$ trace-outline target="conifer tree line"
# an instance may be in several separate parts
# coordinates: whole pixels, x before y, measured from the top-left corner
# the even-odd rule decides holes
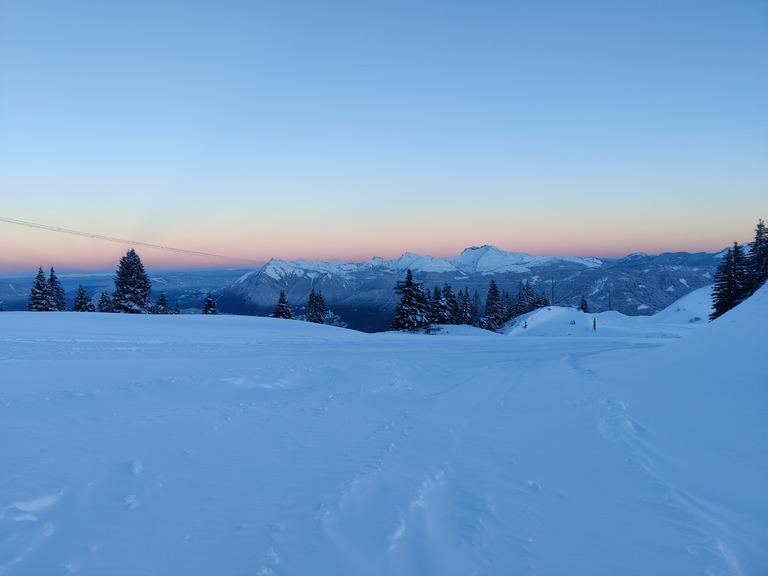
[[[768,280],[768,233],[764,221],[760,218],[756,227],[754,241],[750,243],[747,251],[737,242],[727,250],[716,270],[712,295],[713,305],[713,311],[710,316],[710,321],[715,319],[736,306],[750,296]]]
[[[468,287],[455,295],[451,286],[445,282],[442,288],[435,286],[432,291],[413,279],[413,275],[410,269],[406,271],[406,280],[397,282],[394,292],[400,297],[390,328],[391,330],[410,331],[426,329],[435,324],[460,325],[468,325],[496,331],[505,323],[518,316],[549,305],[548,299],[544,293],[537,294],[526,280],[518,283],[518,291],[514,297],[506,290],[502,292],[494,279],[490,281],[488,292],[483,305],[477,290],[470,296]]]
[[[324,324],[340,327],[346,327],[347,325],[338,315],[334,313],[326,306],[322,292],[318,291],[316,292],[313,287],[310,292],[307,302],[304,308],[305,314],[296,316],[287,298],[284,290],[281,290],[277,305],[270,317],[285,319],[294,319],[311,323]]]
[[[112,295],[105,292],[101,293],[95,306],[92,297],[88,295],[83,286],[79,285],[73,304],[72,310],[78,312],[107,312],[149,314],[180,314],[177,301],[175,308],[171,308],[165,294],[162,292],[154,304],[151,300],[151,282],[138,255],[132,248],[121,258],[114,279],[115,289]],[[53,268],[47,277],[40,266],[38,273],[33,282],[27,307],[31,311],[66,311],[67,307],[65,291]]]
[[[67,309],[65,292],[61,283],[57,276],[53,267],[51,267],[49,276],[46,275],[40,266],[38,273],[34,279],[27,307],[29,311],[64,311]]]

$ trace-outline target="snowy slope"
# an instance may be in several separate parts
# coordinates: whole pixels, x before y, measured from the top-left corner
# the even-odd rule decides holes
[[[670,329],[626,328],[626,335],[598,332],[590,337],[515,337],[468,329],[440,337],[393,333],[369,334],[276,319],[217,316],[131,316],[65,313],[0,312],[0,574],[251,574],[299,575],[587,574],[596,575],[763,574],[768,572],[768,437],[766,388],[762,376],[768,288],[736,309],[677,338],[647,338]]]
[[[680,337],[706,324],[712,310],[711,299],[711,286],[693,291],[680,299],[664,310],[652,316],[629,316],[613,311],[597,313],[584,313],[573,308],[553,307],[542,308],[516,318],[505,327],[503,332],[514,336],[561,337],[607,337],[660,338],[675,338]]]

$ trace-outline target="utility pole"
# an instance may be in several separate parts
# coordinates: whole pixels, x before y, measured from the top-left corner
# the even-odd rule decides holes
[[[550,305],[554,306],[555,302],[554,297],[554,277],[552,274],[551,279],[551,294]]]

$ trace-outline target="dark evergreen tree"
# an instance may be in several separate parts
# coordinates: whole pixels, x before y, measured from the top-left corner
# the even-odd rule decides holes
[[[122,257],[114,280],[115,288],[112,299],[115,312],[134,313],[150,313],[152,308],[151,298],[151,282],[138,255],[132,248]]]
[[[465,290],[459,292],[458,301],[458,310],[459,308],[457,323],[464,325],[472,325],[471,302],[467,286]]]
[[[109,313],[115,312],[114,311],[112,300],[107,292],[102,292],[98,301],[96,308],[98,312]]]
[[[321,292],[316,292],[312,289],[309,296],[306,311],[307,321],[313,323],[324,324],[328,310],[324,302],[324,298]]]
[[[422,284],[414,281],[412,273],[408,268],[405,281],[398,281],[393,291],[401,297],[396,307],[390,330],[413,331],[424,328],[428,328],[430,324],[430,309],[428,299]]]
[[[509,321],[513,317],[514,307],[514,300],[506,289],[502,294],[502,304],[504,311],[504,322]]]
[[[76,297],[75,297],[73,305],[73,311],[80,312],[95,312],[95,307],[90,296],[88,296],[85,290],[82,285],[79,285]]]
[[[747,297],[750,284],[746,266],[746,261],[742,247],[735,241],[733,247],[728,249],[721,262],[717,267],[712,295],[713,301],[713,311],[710,315],[710,320],[714,320],[737,305]]]
[[[40,266],[39,271],[34,280],[27,306],[28,310],[33,311],[51,311],[56,310],[50,288],[50,284]]]
[[[542,298],[537,296],[527,281],[520,281],[518,288],[518,292],[514,308],[514,315],[519,316],[532,311],[542,306]]]
[[[180,308],[177,299],[175,302],[175,306],[172,313],[177,315],[180,314],[181,314]]]
[[[475,290],[470,305],[471,325],[477,327],[481,326],[482,322],[481,305],[481,301],[480,296],[477,290]]]
[[[486,329],[494,331],[501,327],[505,320],[506,316],[506,311],[502,299],[501,294],[493,278],[490,283],[485,305],[484,326]]]
[[[752,293],[762,286],[768,279],[768,231],[762,219],[760,219],[755,230],[755,239],[750,245],[750,250],[747,259],[747,270],[749,277],[749,292]]]
[[[278,318],[289,319],[293,319],[294,317],[292,310],[289,304],[284,291],[281,291],[278,302],[274,311],[271,317]]]
[[[584,295],[581,296],[581,301],[577,309],[582,312],[589,313],[589,309],[587,301]]]
[[[436,286],[435,286],[432,293],[428,295],[430,325],[431,324],[441,323],[440,320],[443,314],[442,305],[441,306],[442,295],[441,290]]]
[[[67,309],[66,296],[64,288],[56,275],[53,266],[50,270],[49,281],[50,291],[54,309],[58,311],[64,311]]]
[[[214,315],[218,314],[217,308],[215,300],[210,292],[209,293],[204,304],[203,308],[202,313],[208,315]]]
[[[457,297],[453,292],[452,288],[449,284],[445,283],[442,289],[442,298],[444,311],[444,323],[454,325],[459,323],[459,305]]]
[[[153,309],[154,314],[170,314],[171,310],[166,296],[164,292],[161,292]]]

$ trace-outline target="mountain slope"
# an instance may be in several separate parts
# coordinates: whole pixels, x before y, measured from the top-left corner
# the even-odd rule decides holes
[[[322,291],[327,305],[353,328],[370,332],[387,330],[397,302],[393,289],[397,281],[403,279],[407,269],[411,269],[416,280],[431,288],[449,283],[455,292],[466,289],[485,298],[491,277],[495,279],[501,290],[516,295],[520,281],[528,281],[537,293],[542,293],[559,305],[576,307],[584,294],[595,310],[616,310],[626,314],[650,314],[660,311],[688,292],[711,284],[717,261],[715,255],[670,255],[631,257],[618,261],[568,257],[540,257],[504,251],[492,246],[467,248],[459,255],[444,259],[407,253],[397,259],[388,261],[379,258],[363,263],[284,261],[272,260],[259,271],[248,274],[236,283],[217,292],[220,310],[224,312],[267,315],[272,312],[281,291],[285,291],[293,306],[298,309],[306,303],[310,290]]]

